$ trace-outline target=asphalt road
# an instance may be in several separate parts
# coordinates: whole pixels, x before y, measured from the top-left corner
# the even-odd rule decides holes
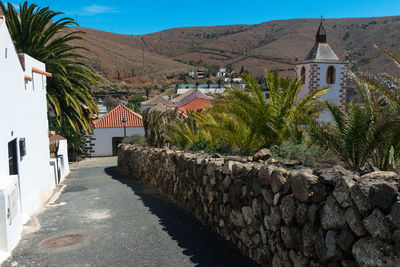
[[[160,196],[144,185],[118,174],[115,170],[116,158],[103,158],[83,161],[72,171],[63,184],[65,185],[59,198],[53,203],[48,203],[41,212],[25,225],[22,239],[10,258],[5,261],[1,266],[230,266],[256,266],[246,257],[242,256],[238,250],[207,227],[202,225],[189,213]],[[73,235],[72,239],[62,239],[55,242],[41,242],[45,239]],[[78,243],[68,246],[63,245],[72,240]]]

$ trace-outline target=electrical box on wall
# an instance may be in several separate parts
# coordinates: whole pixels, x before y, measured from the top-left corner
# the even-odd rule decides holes
[[[20,152],[20,156],[21,158],[25,156],[26,154],[26,142],[25,138],[20,138],[19,141]]]
[[[9,223],[9,225],[12,225],[18,213],[18,202],[19,198],[18,187],[16,184],[10,193],[9,192],[8,199],[8,204],[7,215]]]

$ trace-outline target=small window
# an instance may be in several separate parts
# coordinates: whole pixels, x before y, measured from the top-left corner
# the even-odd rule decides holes
[[[301,78],[304,85],[305,82],[305,73],[306,71],[304,65],[301,70]]]
[[[9,166],[9,174],[12,175],[17,175],[18,173],[18,167],[17,148],[17,139],[15,139],[8,143],[8,148]]]
[[[327,70],[327,76],[326,78],[327,84],[335,84],[336,76],[335,78],[336,74],[335,67],[333,66],[329,66]]]

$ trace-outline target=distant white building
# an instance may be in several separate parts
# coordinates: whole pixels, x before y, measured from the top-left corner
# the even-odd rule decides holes
[[[232,82],[238,84],[239,83],[243,83],[243,79],[240,77],[236,78],[234,78],[233,77]]]
[[[202,88],[198,88],[199,91],[205,94],[216,94],[223,93],[225,91],[225,87],[221,85],[220,89],[219,87]],[[186,93],[194,89],[184,88],[179,88],[177,91],[177,95],[181,95]]]
[[[228,75],[227,70],[226,68],[220,68],[217,74],[216,73],[216,77],[226,77]]]
[[[98,110],[99,112],[97,117],[99,118],[103,116],[107,113],[107,107],[101,104],[97,104],[98,108]]]
[[[316,37],[316,43],[307,56],[304,61],[296,65],[295,70],[298,77],[303,79],[304,84],[300,92],[300,98],[305,97],[310,92],[317,90],[318,88],[329,87],[329,90],[321,99],[327,100],[333,104],[344,105],[346,101],[346,95],[347,77],[348,61],[342,60],[339,59],[327,42],[327,37],[326,32],[321,21]],[[329,113],[327,112],[320,115],[319,120],[331,121],[332,119]]]
[[[51,174],[49,144],[46,95],[46,76],[52,76],[46,70],[45,64],[25,54],[17,54],[12,40],[8,31],[5,19],[0,16],[0,77],[2,98],[0,96],[0,120],[1,124],[0,139],[0,252],[10,252],[16,245],[20,237],[22,226],[29,218],[50,197],[56,185],[54,178]]]
[[[189,72],[188,71],[188,76],[192,78],[204,78],[205,76],[205,71],[201,69],[197,69],[199,70],[193,70]]]
[[[142,116],[138,114],[121,104],[119,104],[116,108],[112,110],[104,116],[98,119],[93,121],[94,128],[93,133],[87,135],[86,142],[86,155],[90,157],[109,156],[115,156],[117,153],[117,145],[122,142],[122,139],[126,136],[130,136],[134,134],[138,134],[144,137],[144,132]]]

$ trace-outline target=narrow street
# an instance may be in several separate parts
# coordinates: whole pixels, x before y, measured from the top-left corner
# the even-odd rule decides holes
[[[40,213],[35,216],[25,225],[22,239],[10,258],[5,261],[2,266],[255,266],[252,262],[229,243],[210,230],[207,226],[203,226],[192,216],[184,210],[161,197],[144,185],[118,174],[115,170],[116,158],[88,159],[76,165],[64,182],[61,195],[56,201],[48,203]]]

